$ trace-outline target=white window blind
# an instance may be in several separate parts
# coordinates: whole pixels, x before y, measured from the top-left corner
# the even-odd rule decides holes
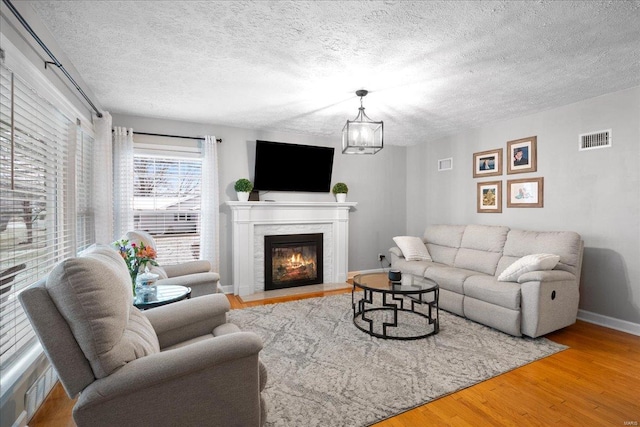
[[[65,257],[73,253],[73,224],[65,220],[65,198],[74,197],[69,191],[69,180],[68,155],[70,144],[75,142],[75,124],[4,66],[0,66],[0,291],[0,369],[4,369],[35,336],[17,298],[20,291],[47,275],[54,265]]]
[[[92,185],[93,155],[94,139],[81,129],[78,128],[76,146],[76,171],[75,175],[76,199],[76,238],[77,252],[85,249],[95,242],[95,221]]]
[[[157,260],[160,265],[177,263],[199,259],[200,253],[201,176],[202,164],[201,159],[170,157],[163,155],[134,154],[134,227],[149,232],[155,239],[158,251]]]

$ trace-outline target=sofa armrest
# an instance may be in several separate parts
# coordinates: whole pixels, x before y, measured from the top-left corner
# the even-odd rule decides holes
[[[391,247],[389,250],[390,253],[395,255],[400,258],[403,257],[403,254],[401,250],[397,247]]]
[[[169,278],[180,276],[188,275],[198,273],[203,273],[211,271],[211,265],[209,261],[205,260],[200,260],[196,261],[191,261],[178,264],[168,265],[162,265],[162,267],[166,273]]]
[[[522,284],[522,283],[534,281],[544,282],[567,281],[576,280],[576,276],[569,272],[561,270],[547,270],[543,271],[532,271],[522,274],[518,279],[518,283]]]
[[[568,272],[559,270],[529,272],[521,276],[521,313],[521,332],[525,335],[535,338],[548,333],[575,323],[577,315],[579,302],[579,286],[576,276]]]
[[[186,340],[211,333],[216,327],[226,323],[226,314],[230,309],[230,304],[226,296],[222,294],[211,294],[154,308],[143,312],[153,327],[158,337],[160,348],[164,348]]]
[[[258,426],[260,422],[260,371],[258,355],[262,347],[262,340],[253,332],[240,332],[193,343],[177,349],[158,353],[137,359],[127,364],[109,376],[95,381],[82,392],[74,409],[74,417],[78,425],[90,425],[95,427],[121,425],[130,425],[133,419],[141,426],[162,425],[229,425]]]

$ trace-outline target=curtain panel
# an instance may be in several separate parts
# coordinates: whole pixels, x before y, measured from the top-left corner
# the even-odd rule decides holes
[[[134,187],[134,161],[133,128],[115,127],[113,134],[113,199],[114,233],[112,241],[119,239],[129,231],[134,229],[134,214],[133,209]]]
[[[218,171],[217,143],[215,136],[205,136],[205,140],[202,143],[202,188],[201,213],[202,211],[200,245],[201,251],[200,258],[211,262],[213,271],[219,271],[219,194]]]

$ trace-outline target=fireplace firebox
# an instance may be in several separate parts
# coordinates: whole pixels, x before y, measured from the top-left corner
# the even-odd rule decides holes
[[[308,234],[270,235],[264,236],[265,260],[265,290],[270,290],[323,283],[323,233],[318,233]]]

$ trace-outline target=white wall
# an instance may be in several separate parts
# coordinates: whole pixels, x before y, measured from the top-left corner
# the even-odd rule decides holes
[[[222,285],[231,285],[232,259],[231,212],[223,202],[236,199],[233,185],[238,178],[246,177],[252,180],[254,164],[256,139],[309,145],[330,146],[335,148],[332,183],[340,181],[347,183],[349,187],[348,201],[358,202],[358,206],[350,212],[349,271],[365,270],[379,268],[377,253],[385,254],[393,244],[392,238],[406,230],[405,155],[406,148],[388,146],[375,155],[359,156],[341,154],[340,139],[325,137],[244,129],[222,126],[174,121],[144,117],[112,114],[114,126],[132,127],[134,131],[189,136],[213,135],[224,140],[218,147],[219,165],[221,227],[220,232],[220,272]],[[268,192],[260,197],[281,201],[295,200],[316,201],[335,201],[332,193],[308,193]]]
[[[640,188],[639,176],[640,154],[640,86],[539,113],[488,125],[474,130],[409,148],[407,152],[408,176],[407,229],[410,234],[421,235],[426,225],[439,223],[505,225],[515,228],[538,230],[571,230],[581,234],[585,242],[581,287],[580,309],[596,316],[594,320],[619,320],[632,323],[632,329],[640,331]],[[507,208],[503,198],[502,214],[476,214],[476,182],[502,179],[505,198],[507,180],[528,177],[544,177],[544,209]],[[506,175],[506,162],[503,176],[478,179],[472,177],[472,153],[501,147],[505,149],[507,141],[537,135],[538,169],[535,173]],[[578,134],[612,128],[612,148],[578,152]],[[454,170],[437,173],[437,159],[454,157]]]

